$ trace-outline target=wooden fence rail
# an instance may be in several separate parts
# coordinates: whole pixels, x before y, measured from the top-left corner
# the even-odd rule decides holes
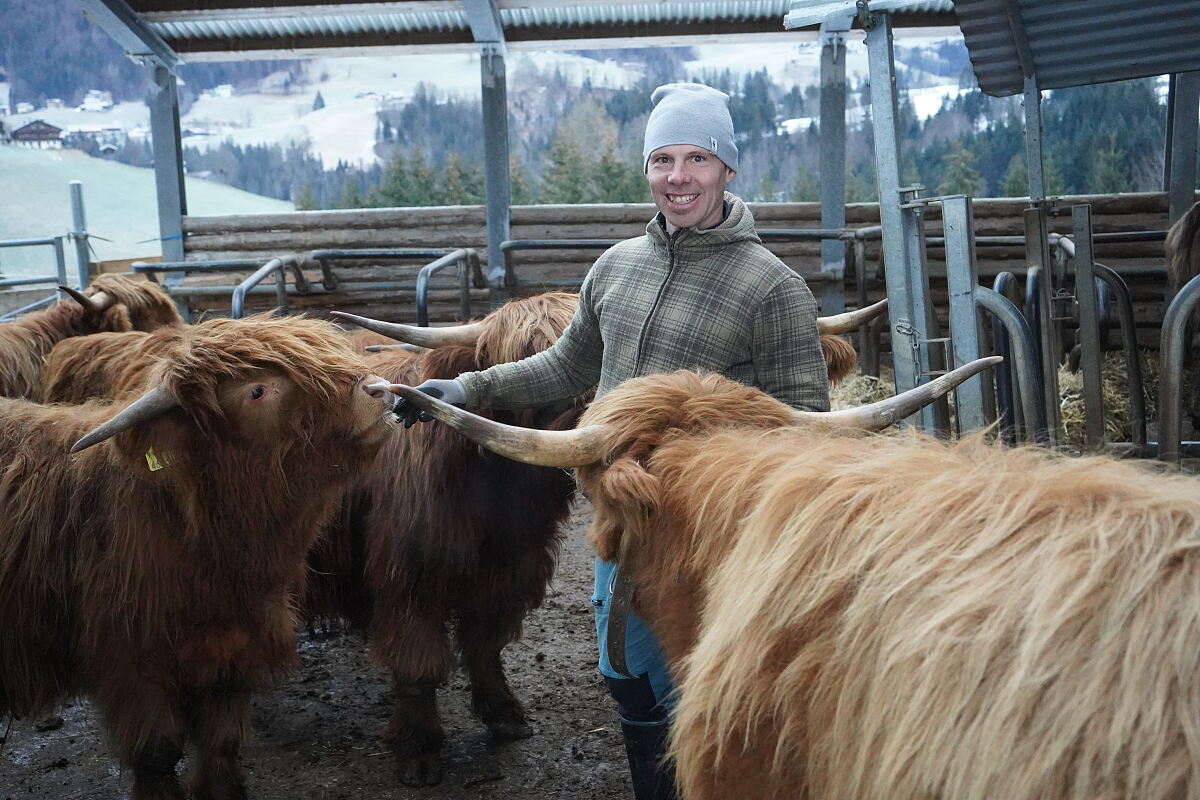
[[[364,209],[233,216],[185,217],[183,224],[186,258],[197,261],[240,258],[263,259],[324,248],[411,247],[440,248],[474,247],[486,261],[486,228],[482,205],[400,209]],[[621,239],[641,235],[655,211],[651,204],[611,204],[607,205],[513,206],[510,239]],[[317,314],[336,308],[408,322],[416,318],[411,292],[404,291],[387,296],[355,291],[355,282],[414,279],[421,263],[402,264],[344,260],[334,265],[341,284],[338,292],[297,297],[294,305]],[[1109,196],[1062,197],[1060,214],[1051,217],[1050,230],[1070,234],[1070,205],[1091,203],[1095,233],[1166,229],[1168,200],[1163,192]],[[1121,272],[1132,285],[1139,325],[1147,327],[1146,340],[1161,320],[1162,242],[1098,243],[1095,258]],[[516,293],[541,291],[558,286],[577,286],[596,256],[595,251],[517,251],[513,261],[520,285]],[[976,236],[1021,235],[1024,199],[985,198],[974,201]],[[820,228],[818,203],[750,203],[758,228]],[[979,275],[988,285],[999,271],[1024,272],[1024,247],[1018,246],[978,248]],[[769,243],[768,247],[802,276],[814,278],[820,273],[820,247],[818,242]],[[435,322],[456,321],[458,311],[451,270],[435,279],[429,318]],[[861,202],[846,206],[847,227],[879,225],[878,204]],[[929,247],[929,259],[935,302],[944,302],[944,261],[941,247]],[[221,313],[229,308],[228,294],[192,296],[193,312]],[[927,236],[942,235],[939,205],[927,209]],[[189,285],[237,283],[237,276],[188,278]],[[873,277],[879,267],[879,241],[868,242],[867,259]],[[270,307],[272,295],[251,295],[250,309]],[[872,300],[883,295],[883,279],[874,277],[867,289]],[[847,274],[844,286],[848,299],[855,297],[854,275]],[[475,292],[475,314],[487,311],[482,293]],[[314,263],[305,268],[314,280],[319,274]]]

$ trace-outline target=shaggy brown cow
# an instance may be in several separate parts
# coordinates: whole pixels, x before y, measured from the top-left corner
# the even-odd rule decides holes
[[[537,451],[459,410],[440,405],[434,415],[469,428],[476,441],[544,463],[579,464],[578,479],[597,509],[590,537],[602,557],[619,559],[638,587],[635,605],[659,635],[679,680],[680,696],[672,745],[684,797],[984,800],[988,798],[1179,798],[1200,796],[1200,499],[1194,479],[1167,476],[1104,458],[1068,459],[1035,449],[1008,450],[976,438],[953,444],[921,435],[862,438],[821,425],[821,415],[799,416],[767,396],[716,377],[679,373],[630,381],[592,405],[575,431]],[[438,405],[405,389],[415,404]]]
[[[283,674],[295,660],[293,594],[303,579],[305,553],[338,506],[349,483],[370,461],[388,433],[383,393],[364,388],[375,379],[327,322],[260,318],[245,321],[216,320],[185,329],[153,372],[153,388],[114,417],[112,407],[97,403],[55,409],[19,400],[0,400],[0,641],[0,715],[41,714],[71,695],[84,694],[95,703],[116,756],[133,770],[135,800],[183,798],[174,769],[187,742],[194,744],[192,792],[200,800],[230,800],[246,797],[237,751],[248,719],[250,693]]]
[[[169,297],[154,284],[133,281],[118,275],[101,275],[95,279],[85,294],[71,293],[77,301],[59,303],[45,310],[26,314],[13,322],[0,324],[0,395],[38,400],[42,397],[40,373],[44,358],[57,343],[67,338],[105,331],[150,331],[165,325],[181,324],[181,319]]]
[[[541,604],[560,550],[560,525],[567,515],[575,484],[565,471],[519,464],[480,450],[446,427],[424,425],[390,439],[349,497],[345,518],[313,552],[308,611],[317,616],[341,615],[370,632],[374,660],[394,675],[396,704],[384,740],[396,755],[399,779],[408,785],[429,785],[441,781],[444,733],[436,705],[435,687],[449,677],[460,655],[471,684],[472,706],[494,736],[512,739],[532,734],[521,703],[511,690],[501,666],[501,649],[519,637],[526,614]],[[448,329],[424,329],[427,354],[388,350],[369,361],[373,370],[395,382],[447,377],[532,355],[550,346],[570,322],[577,300],[572,294],[552,293],[511,302],[474,325]],[[571,428],[582,407],[570,404],[519,411],[495,411],[494,418],[528,427]],[[475,344],[437,346],[442,337]]]

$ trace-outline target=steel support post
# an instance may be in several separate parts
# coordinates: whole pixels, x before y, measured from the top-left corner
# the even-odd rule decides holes
[[[149,100],[162,254],[163,261],[182,261],[184,257],[182,219],[187,214],[180,126],[178,93],[176,76],[163,65],[151,63],[149,70],[152,83]]]
[[[70,199],[72,220],[72,229],[70,233],[74,246],[77,280],[80,289],[86,287],[90,281],[89,270],[89,248],[85,213],[81,181],[73,180],[69,182]]]
[[[1179,466],[1181,457],[1182,407],[1182,383],[1187,325],[1200,303],[1200,278],[1194,278],[1185,285],[1171,302],[1164,315],[1160,337],[1160,378],[1158,408],[1158,445],[1157,458]]]
[[[923,383],[945,371],[950,341],[940,336],[930,292],[926,257],[927,247],[924,225],[925,203],[918,201],[920,187],[901,188],[901,214],[906,262],[908,266],[910,300],[912,312],[913,344],[912,356],[916,363],[918,383]],[[921,419],[924,430],[943,436],[948,435],[950,430],[949,399],[943,396],[921,410]]]
[[[1040,100],[1041,96],[1035,77],[1027,75],[1024,80],[1024,110],[1026,157],[1030,201],[1044,200],[1045,194],[1043,147],[1043,130]]]
[[[1060,416],[1057,371],[1059,350],[1052,313],[1051,293],[1053,280],[1049,244],[1046,209],[1042,206],[1025,209],[1024,217],[1027,269],[1036,268],[1040,274],[1037,297],[1038,327],[1035,333],[1039,341],[1044,403],[1048,440],[1052,446],[1058,446],[1060,439]]]
[[[882,235],[896,389],[898,393],[913,389],[918,383],[917,341],[926,339],[924,318],[915,316],[912,296],[922,284],[920,280],[914,281],[912,273],[921,267],[910,263],[906,241],[906,224],[903,212],[900,181],[900,152],[897,119],[898,115],[895,76],[892,22],[889,13],[873,12],[864,21],[868,51],[872,112]],[[933,429],[932,410],[927,408],[922,414],[922,423],[928,429]]]
[[[1174,223],[1195,203],[1195,190],[1197,179],[1197,153],[1198,119],[1200,115],[1200,71],[1173,75],[1170,107],[1168,156],[1169,160],[1169,222]]]
[[[1072,206],[1074,255],[1075,294],[1078,310],[1084,409],[1085,415],[1084,448],[1088,451],[1099,451],[1104,443],[1104,414],[1102,394],[1102,359],[1101,354],[1098,297],[1096,286],[1093,246],[1091,208],[1089,204]]]
[[[849,18],[823,23],[821,27],[820,104],[820,169],[821,227],[825,229],[845,228],[846,220],[845,210],[846,86],[846,34],[850,27]],[[844,281],[846,243],[842,240],[822,240],[821,245],[821,272],[836,276],[836,281],[821,282],[817,290],[817,299],[822,313],[827,315],[841,313],[845,310]]]
[[[504,256],[499,245],[510,238],[510,187],[506,71],[503,45],[498,43],[481,43],[482,104],[484,140],[486,220],[487,230],[489,303],[492,310],[508,301],[511,291],[505,278]]]
[[[974,360],[982,356],[980,327],[974,290],[978,286],[973,225],[973,211],[971,199],[965,195],[945,198],[942,203],[945,235],[945,250],[953,362],[946,367],[951,368]],[[956,419],[959,434],[980,429],[989,423],[984,408],[984,382],[971,379],[959,386],[956,392]]]

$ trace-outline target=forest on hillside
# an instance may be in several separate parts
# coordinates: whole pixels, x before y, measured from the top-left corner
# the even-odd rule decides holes
[[[376,141],[384,164],[361,170],[342,163],[330,171],[300,147],[237,146],[228,142],[206,152],[187,150],[187,168],[251,191],[294,201],[300,209],[471,204],[483,202],[481,110],[477,101],[439,97],[431,86],[405,104],[380,111]],[[545,75],[544,93],[510,93],[510,169],[512,203],[644,202],[650,199],[640,167],[641,142],[652,88],[670,77],[650,73],[638,85],[618,90],[571,86],[559,76]],[[1044,101],[1047,191],[1052,194],[1149,191],[1161,188],[1166,111],[1150,79],[1054,91]],[[948,98],[937,113],[922,122],[906,100],[900,107],[903,180],[937,194],[965,193],[977,196],[1025,196],[1027,183],[1022,118],[1018,98],[990,98],[974,88],[955,98]],[[730,190],[750,200],[816,200],[820,175],[818,130],[815,123],[789,133],[781,121],[816,116],[820,98],[815,88],[782,90],[763,69],[738,81],[728,74],[696,76],[730,94],[742,167]],[[864,123],[848,130],[846,176],[849,202],[876,200],[868,85],[848,89],[848,106],[864,106]]]
[[[114,101],[143,99],[147,90],[147,77],[143,68],[125,56],[123,49],[101,28],[89,20],[75,0],[4,0],[3,21],[0,25],[0,68],[9,78],[12,104],[27,102],[41,109],[49,98],[61,99],[68,107],[79,104],[88,88],[112,91]],[[180,102],[184,113],[201,90],[223,84],[247,86],[273,73],[285,70],[298,75],[300,61],[263,60],[204,64],[185,64],[180,67]]]

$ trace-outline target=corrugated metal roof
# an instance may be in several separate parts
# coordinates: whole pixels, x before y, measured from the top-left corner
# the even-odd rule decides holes
[[[287,2],[236,0],[237,8],[215,9],[200,0],[129,0],[147,26],[177,52],[191,55],[253,50],[274,51],[336,47],[471,45],[473,41],[467,13],[454,3],[431,3],[428,12],[413,2],[356,2],[349,7],[335,3],[290,6]],[[497,0],[498,12],[507,41],[599,40],[617,38],[783,32],[783,18],[790,8],[789,0],[695,0],[691,2],[664,2],[653,0],[585,4]],[[918,9],[933,15],[920,23],[954,25],[952,0],[917,0]]]
[[[786,15],[785,26],[789,28],[799,28],[821,23],[828,20],[841,19],[856,15],[856,0],[791,0],[789,13]],[[953,0],[871,0],[868,7],[874,11],[895,13],[903,16],[909,14],[952,15],[954,10]]]
[[[1029,65],[1041,89],[1053,89],[1200,69],[1200,3],[1192,0],[955,0],[955,8],[974,69],[983,92],[999,97],[1023,92],[1022,38],[1027,44]],[[1011,25],[1009,7],[1015,11]]]

